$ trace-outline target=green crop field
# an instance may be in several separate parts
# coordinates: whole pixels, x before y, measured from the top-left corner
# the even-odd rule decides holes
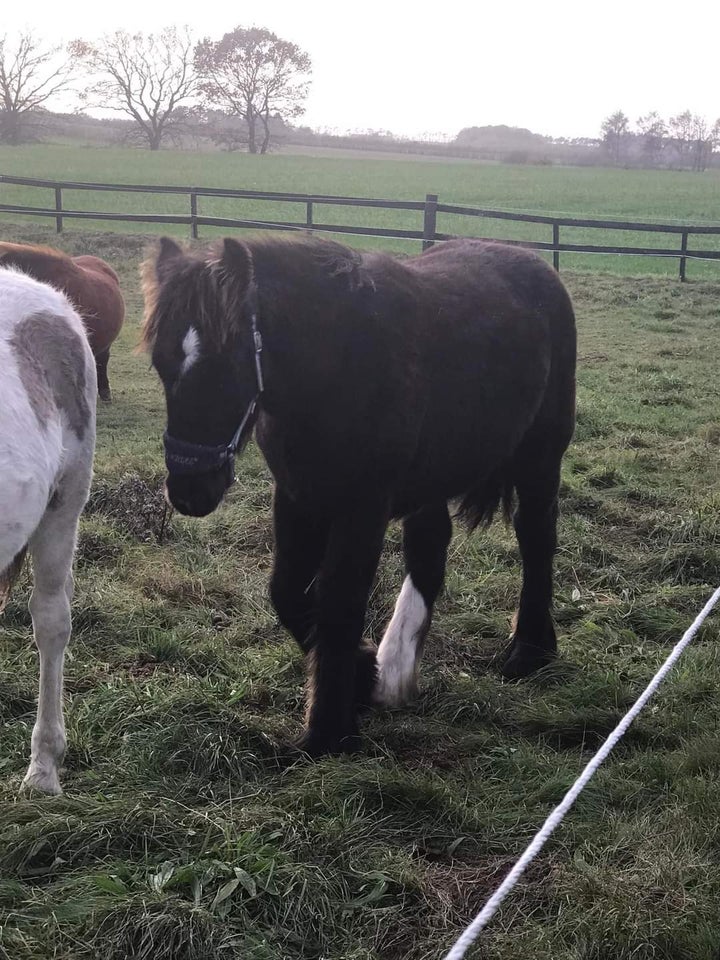
[[[0,957],[8,960],[439,960],[686,628],[720,578],[720,399],[716,359],[720,351],[720,283],[566,273],[579,324],[579,409],[577,434],[564,465],[556,605],[562,656],[558,663],[528,683],[502,684],[493,660],[505,641],[519,586],[518,552],[512,533],[499,524],[471,538],[458,529],[450,551],[447,583],[426,648],[421,697],[408,710],[372,714],[364,723],[364,751],[358,757],[286,764],[287,746],[301,730],[303,666],[294,644],[277,625],[266,596],[272,549],[269,476],[253,446],[238,463],[239,482],[220,511],[200,522],[174,517],[161,543],[163,396],[146,358],[135,353],[141,307],[136,276],[143,238],[73,232],[59,241],[70,251],[99,253],[120,270],[129,316],[110,363],[115,403],[100,407],[95,482],[78,544],[74,633],[67,668],[68,749],[62,798],[17,795],[28,754],[38,680],[28,612],[29,577],[22,580],[0,624]],[[720,941],[720,660],[716,617],[707,625],[492,923],[472,957],[495,960],[717,960]],[[371,603],[367,635],[379,639],[403,577],[399,530],[392,527]],[[89,163],[72,175],[140,178],[140,171]],[[211,182],[244,158],[210,157],[205,178]],[[171,179],[162,154],[152,158],[157,180]],[[356,185],[357,192],[388,193],[387,182]],[[10,237],[31,242],[45,235],[26,227]],[[289,177],[293,159],[278,158],[274,168]]]
[[[499,165],[468,162],[421,161],[377,156],[358,157],[280,153],[262,157],[239,154],[117,149],[54,145],[36,145],[24,147],[0,147],[0,173],[30,177],[116,183],[174,184],[414,200],[423,200],[427,193],[438,194],[442,202],[485,208],[589,218],[720,224],[720,171],[688,172]],[[64,191],[63,204],[68,209],[139,213],[189,214],[188,197]],[[440,215],[437,226],[438,232],[547,241],[552,239],[551,226]],[[305,222],[305,205],[200,197],[200,215]],[[653,258],[562,254],[562,267],[630,275],[641,273],[677,275],[678,261]],[[314,219],[326,223],[412,229],[421,229],[421,213],[336,207],[315,207]],[[678,235],[572,228],[561,229],[561,242],[679,248]],[[54,192],[0,184],[0,202],[54,207]],[[67,231],[107,230],[136,231],[138,226],[67,221]],[[689,263],[689,276],[711,280],[720,274],[720,263]],[[720,236],[690,238],[690,248],[720,250]],[[418,245],[402,241],[381,241],[386,246],[401,251],[417,250]],[[147,229],[185,235],[187,226],[155,226]],[[365,239],[354,243],[367,246],[381,243]]]

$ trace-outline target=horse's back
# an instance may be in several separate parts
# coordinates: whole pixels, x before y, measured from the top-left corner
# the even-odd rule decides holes
[[[505,472],[521,449],[534,444],[560,455],[571,439],[574,423],[575,389],[575,321],[571,301],[556,272],[537,255],[515,247],[480,241],[455,241],[435,248],[404,262],[422,288],[419,334],[425,341],[422,385],[428,399],[403,501],[421,502],[440,487],[446,496],[458,496],[475,484],[479,477]]]
[[[81,255],[73,258],[73,261],[78,265],[93,272],[102,274],[110,278],[119,288],[119,277],[115,270],[104,260],[98,257],[91,255]]]
[[[574,337],[574,316],[569,296],[557,272],[536,252],[519,247],[492,241],[461,239],[434,246],[422,254],[407,261],[408,265],[418,276],[422,277],[444,297],[453,291],[457,297],[466,298],[469,309],[499,313],[509,320],[515,315],[525,313],[529,309],[534,313],[548,315],[556,327],[568,330]]]

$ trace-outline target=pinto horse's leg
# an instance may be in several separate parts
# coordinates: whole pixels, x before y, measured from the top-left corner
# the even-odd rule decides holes
[[[372,508],[357,507],[352,513],[336,518],[331,523],[326,551],[316,583],[316,621],[308,657],[309,673],[306,731],[300,743],[301,749],[313,756],[354,750],[359,738],[357,722],[359,692],[357,687],[368,679],[360,675],[360,670],[369,665],[369,658],[361,657],[361,644],[368,600],[380,556],[389,513],[385,505]],[[374,656],[370,667],[374,673]]]
[[[453,531],[447,504],[443,503],[425,507],[405,519],[403,526],[403,544],[407,574],[390,622],[384,635],[377,654],[378,678],[373,697],[376,703],[396,707],[408,702],[417,692],[417,665],[431,620],[434,602],[443,584],[448,546]]]
[[[107,371],[110,353],[109,348],[97,355],[95,359],[96,363],[98,390],[98,395],[100,399],[106,402],[110,402],[112,398]]]
[[[525,463],[515,482],[518,504],[513,520],[523,563],[523,582],[519,606],[514,623],[513,638],[502,667],[502,674],[509,679],[517,679],[528,675],[550,662],[557,653],[556,637],[551,615],[553,566],[553,559],[557,544],[556,530],[558,511],[558,495],[560,472],[560,457],[539,457]]]
[[[39,652],[40,672],[38,711],[31,742],[31,761],[22,785],[53,794],[61,793],[58,771],[64,755],[66,744],[63,714],[63,670],[65,651],[71,632],[71,601],[73,593],[72,563],[76,537],[78,516],[85,499],[73,503],[69,495],[66,502],[61,488],[55,505],[49,506],[29,545],[33,566],[33,589],[30,604],[35,640]]]

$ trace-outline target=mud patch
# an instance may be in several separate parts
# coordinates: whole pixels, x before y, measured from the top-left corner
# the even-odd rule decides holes
[[[161,478],[144,479],[137,474],[126,474],[116,481],[100,480],[93,485],[86,509],[87,514],[96,514],[112,519],[123,532],[142,542],[155,542],[159,539],[163,526],[166,502],[164,498]],[[172,539],[173,534],[172,527],[166,522],[162,539]]]

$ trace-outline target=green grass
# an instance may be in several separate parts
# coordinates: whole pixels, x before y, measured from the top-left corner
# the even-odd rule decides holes
[[[239,154],[210,153],[48,145],[9,148],[0,146],[0,173],[42,178],[127,183],[196,185],[244,189],[417,200],[435,192],[444,203],[576,217],[671,222],[720,223],[720,174],[715,170],[700,174],[690,172],[518,166],[467,162],[417,161],[373,156],[359,158],[278,154],[262,157]],[[63,192],[65,208],[118,212],[189,213],[189,198],[182,196],[73,192]],[[305,222],[305,205],[212,198],[199,198],[200,215]],[[436,226],[439,232],[547,241],[553,237],[549,226],[440,215]],[[640,271],[676,276],[678,261],[627,256],[563,254],[561,263],[568,268],[633,275]],[[315,206],[315,221],[339,224],[421,229],[422,214],[413,212]],[[669,248],[679,248],[678,235],[562,228],[562,242]],[[53,192],[0,184],[2,202],[55,207]],[[133,231],[133,225],[65,221],[67,231],[108,230]],[[690,276],[711,279],[718,276],[718,263],[690,262]],[[720,250],[720,236],[690,238],[690,248]],[[391,248],[403,251],[417,250],[418,243],[390,241]],[[187,233],[188,227],[169,225],[160,229],[180,235]],[[361,240],[360,245],[373,246],[381,241]]]
[[[100,407],[95,485],[79,538],[73,639],[67,669],[68,752],[62,798],[17,796],[27,761],[37,682],[36,658],[29,641],[28,580],[21,582],[0,628],[0,956],[20,960],[127,960],[437,960],[481,905],[600,742],[645,684],[720,579],[720,404],[715,360],[720,349],[720,284],[567,274],[579,321],[579,423],[563,474],[556,610],[563,658],[530,683],[502,684],[492,661],[504,644],[519,585],[518,552],[511,532],[499,525],[473,538],[458,530],[451,546],[447,583],[426,649],[420,699],[407,710],[374,714],[364,722],[364,752],[356,757],[286,765],[285,748],[301,730],[303,670],[298,651],[276,623],[266,596],[272,549],[269,476],[255,447],[242,457],[229,503],[205,521],[174,519],[160,544],[163,401],[146,357],[134,354],[140,312],[136,268],[144,241],[105,234],[86,239],[75,233],[61,240],[69,250],[101,252],[119,269],[128,298],[129,318],[110,363],[114,405]],[[710,621],[494,920],[473,956],[495,960],[716,960],[720,941],[720,668],[716,620]],[[367,633],[378,640],[402,579],[400,531],[392,527],[372,599]]]

